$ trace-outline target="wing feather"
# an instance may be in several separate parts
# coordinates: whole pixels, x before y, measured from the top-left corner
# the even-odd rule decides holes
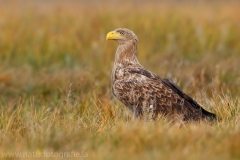
[[[149,113],[152,109],[154,111],[152,116],[153,118],[160,112],[164,114],[181,113],[184,115],[185,120],[203,117],[203,118],[210,117],[211,119],[215,119],[216,115],[206,111],[195,101],[190,97],[183,92],[176,84],[166,79],[162,78],[151,72],[143,68],[139,67],[129,67],[124,69],[124,75],[123,73],[124,78],[115,81],[113,85],[113,92],[119,100],[123,102],[126,106],[136,114],[136,116],[141,116],[145,112]]]

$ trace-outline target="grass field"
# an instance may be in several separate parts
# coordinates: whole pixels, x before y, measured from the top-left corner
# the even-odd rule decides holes
[[[202,159],[240,159],[240,154],[240,15],[240,1],[223,2],[187,1],[183,2],[127,1],[95,1],[91,2],[79,1],[29,1],[0,1],[0,147],[1,159],[33,159],[35,155],[43,159],[86,159]],[[120,27],[125,27],[134,31],[139,38],[138,59],[143,66],[163,77],[176,80],[183,90],[194,98],[206,109],[217,114],[222,120],[210,124],[206,122],[194,123],[173,123],[164,117],[154,122],[136,120],[132,115],[117,99],[112,96],[110,88],[110,77],[117,43],[112,41],[106,41],[105,37],[108,32]]]

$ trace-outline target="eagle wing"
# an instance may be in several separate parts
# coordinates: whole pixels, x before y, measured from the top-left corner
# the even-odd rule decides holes
[[[213,120],[217,118],[218,117],[214,114],[207,111],[203,108],[194,100],[189,96],[184,93],[179,87],[179,86],[172,82],[167,79],[162,78],[162,82],[166,85],[168,86],[180,96],[183,98],[184,98],[185,103],[185,107],[187,107],[192,110],[195,110],[195,115],[197,110],[197,114],[203,118],[210,120]]]
[[[192,98],[185,94],[183,92],[176,84],[166,79],[162,78],[147,70],[141,67],[129,67],[120,69],[122,75],[116,79],[116,80],[113,84],[113,92],[115,96],[131,110],[135,113],[136,116],[141,116],[146,113],[154,119],[160,113],[164,115],[182,115],[184,120],[204,118],[210,117],[212,119],[217,117],[215,115],[205,110],[195,101]]]

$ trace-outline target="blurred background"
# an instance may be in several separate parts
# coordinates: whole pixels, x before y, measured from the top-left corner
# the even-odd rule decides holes
[[[139,44],[137,56],[141,64],[150,70],[163,77],[176,80],[186,93],[196,98],[203,96],[211,97],[217,94],[228,94],[234,97],[239,96],[240,76],[240,1],[157,1],[153,0],[147,1],[131,1],[123,0],[119,1],[101,0],[84,1],[72,0],[64,1],[44,0],[6,1],[0,0],[0,104],[10,106],[20,99],[27,99],[33,97],[35,105],[40,106],[44,105],[53,106],[59,103],[59,99],[65,99],[71,82],[79,101],[85,102],[91,97],[97,97],[102,100],[108,101],[112,99],[110,88],[110,77],[117,43],[113,41],[106,41],[105,37],[108,32],[121,27],[128,28],[135,32],[139,39]]]
[[[28,157],[22,155],[22,159],[31,159],[32,154],[42,155],[40,159],[50,159],[41,153],[57,153],[57,157],[52,155],[51,159],[61,159],[60,155],[66,151],[71,152],[87,153],[89,159],[184,159],[240,159],[240,132],[239,128],[240,116],[239,106],[240,80],[240,1],[202,0],[149,1],[109,0],[84,0],[0,0],[0,155],[2,159],[17,159],[12,156],[4,157],[3,153],[31,153]],[[177,82],[186,94],[191,96],[207,110],[217,114],[222,120],[209,124],[204,122],[192,123],[174,122],[174,120],[163,117],[152,123],[136,120],[121,102],[111,95],[111,73],[115,54],[118,44],[113,41],[106,41],[106,33],[120,27],[130,28],[138,36],[139,42],[137,57],[143,66],[161,76]],[[69,159],[77,158],[72,155]]]

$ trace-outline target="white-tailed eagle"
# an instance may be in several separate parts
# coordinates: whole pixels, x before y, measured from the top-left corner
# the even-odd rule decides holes
[[[142,66],[139,62],[136,56],[138,42],[138,38],[131,30],[124,28],[119,28],[115,30],[108,33],[106,37],[107,40],[113,40],[117,41],[119,45],[116,52],[114,64],[112,72],[112,91],[115,96],[128,108],[138,117],[146,115],[152,119],[156,119],[158,115],[167,115],[181,117],[181,119],[185,121],[192,120],[196,121],[201,119],[212,120],[216,119],[218,117],[214,114],[209,112],[204,109],[194,100],[183,92],[176,84],[149,71]]]

